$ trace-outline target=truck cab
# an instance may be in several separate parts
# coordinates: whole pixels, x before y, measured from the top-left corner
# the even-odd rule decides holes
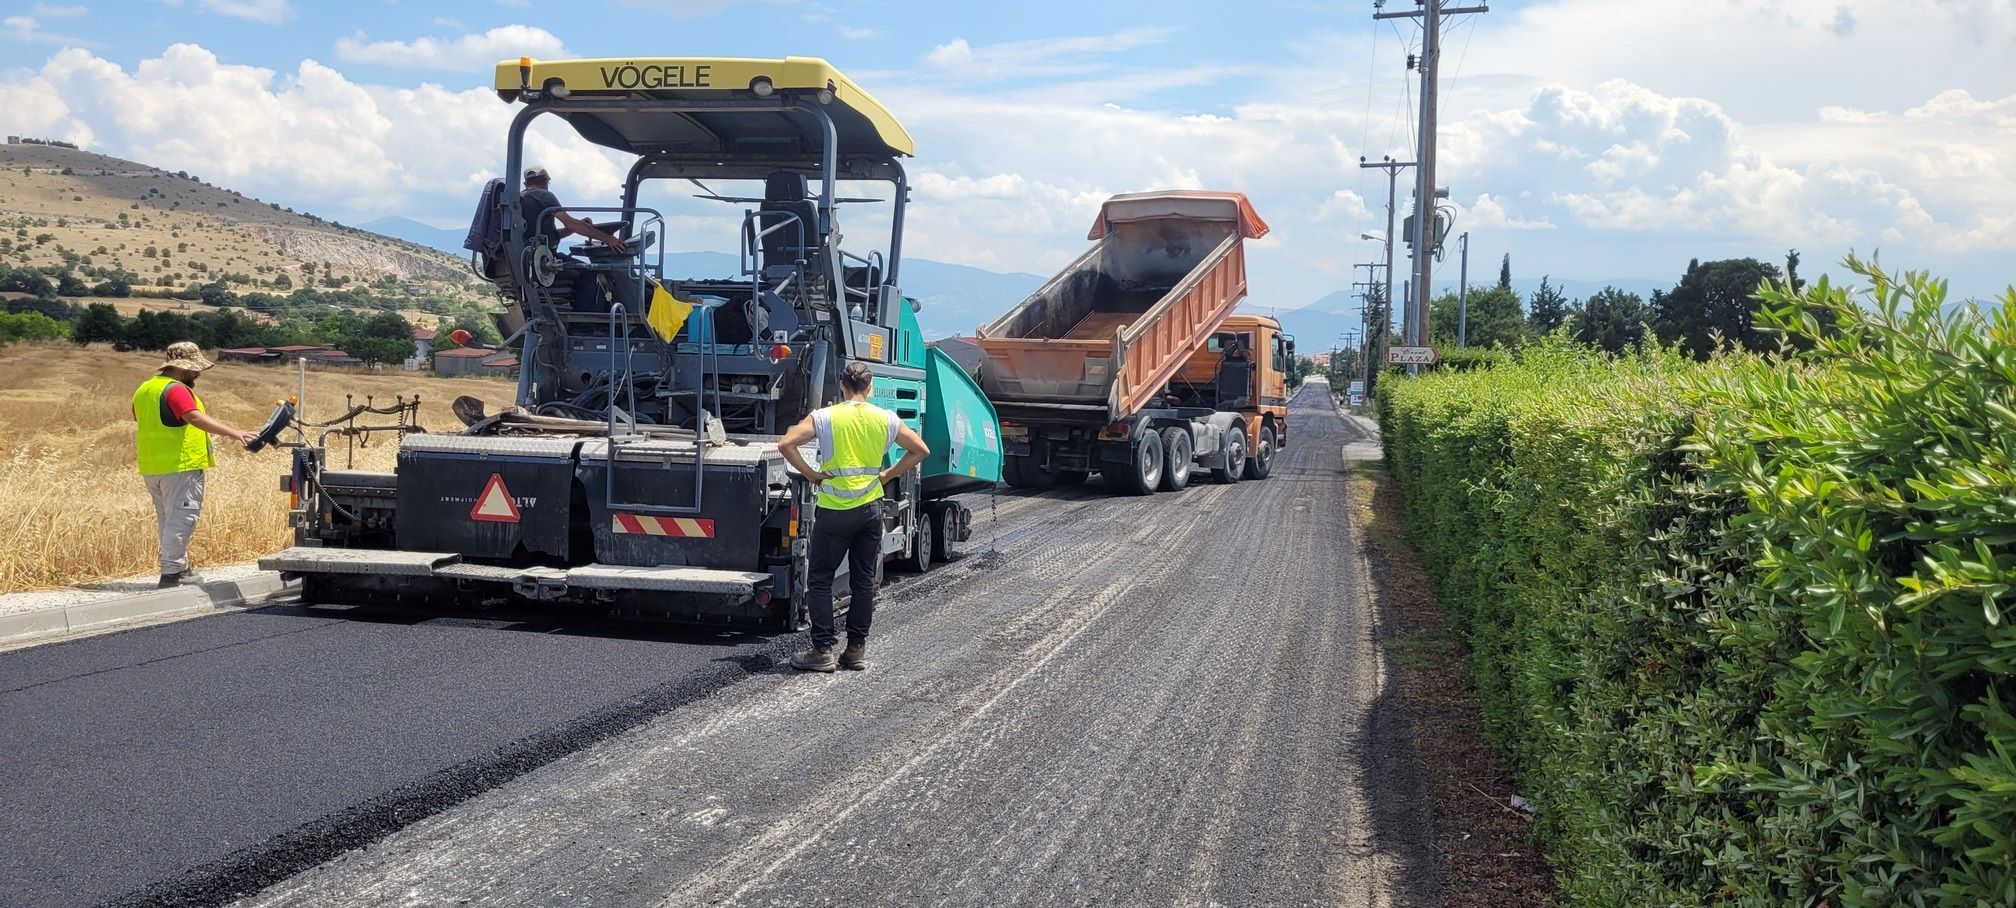
[[[1201,349],[1191,356],[1169,386],[1165,396],[1171,405],[1237,411],[1246,417],[1247,438],[1255,440],[1251,458],[1261,463],[1254,472],[1270,472],[1273,455],[1288,444],[1287,382],[1294,355],[1293,339],[1284,333],[1276,318],[1237,313],[1227,318]]]

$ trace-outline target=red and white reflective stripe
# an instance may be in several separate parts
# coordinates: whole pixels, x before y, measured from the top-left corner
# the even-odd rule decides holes
[[[651,516],[617,513],[614,517],[612,530],[616,533],[691,538],[715,538],[714,520],[701,518],[655,517]]]

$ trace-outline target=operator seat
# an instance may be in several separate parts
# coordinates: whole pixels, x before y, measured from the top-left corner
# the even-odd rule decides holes
[[[812,271],[818,272],[816,251],[821,247],[817,206],[808,196],[808,181],[803,173],[781,171],[771,173],[766,181],[763,211],[788,213],[797,217],[797,224],[782,214],[766,214],[759,217],[762,229],[779,228],[762,236],[763,265],[767,268],[793,265],[800,259],[804,259]]]

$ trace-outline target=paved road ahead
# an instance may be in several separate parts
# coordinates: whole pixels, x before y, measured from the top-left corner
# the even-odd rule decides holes
[[[1338,453],[1347,431],[1313,394],[1272,480],[1130,500],[1076,490],[1000,498],[997,518],[982,504],[972,550],[999,547],[891,587],[868,673],[797,677],[773,662],[785,642],[759,638],[641,637],[467,620],[365,621],[290,607],[192,622],[0,656],[0,905],[79,905],[130,895],[203,899],[332,857],[244,900],[251,905],[801,905],[846,904],[1436,905],[1420,775],[1380,666],[1356,547],[1347,541]],[[358,850],[335,852],[459,800]]]

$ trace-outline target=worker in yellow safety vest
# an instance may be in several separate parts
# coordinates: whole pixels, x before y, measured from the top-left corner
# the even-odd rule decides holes
[[[816,411],[790,429],[778,443],[778,451],[801,475],[818,486],[818,502],[808,552],[808,602],[811,648],[792,657],[792,667],[806,671],[833,672],[837,666],[860,671],[867,667],[865,648],[873,615],[884,525],[883,486],[908,473],[928,456],[929,448],[920,436],[893,413],[867,402],[874,377],[866,363],[850,362],[838,376],[845,401]],[[837,640],[833,611],[833,583],[842,558],[848,561],[852,595],[847,620],[848,645],[837,658],[832,650]],[[815,469],[806,461],[799,447],[816,440],[820,465]],[[899,444],[906,453],[896,465],[883,469],[890,446]]]
[[[203,579],[190,569],[186,552],[205,497],[204,471],[214,464],[214,449],[209,435],[220,435],[249,445],[258,435],[242,431],[209,416],[193,389],[201,373],[214,366],[193,342],[177,342],[167,347],[166,360],[155,375],[138,387],[131,400],[137,431],[137,464],[155,508],[159,546],[160,588],[200,583]]]

